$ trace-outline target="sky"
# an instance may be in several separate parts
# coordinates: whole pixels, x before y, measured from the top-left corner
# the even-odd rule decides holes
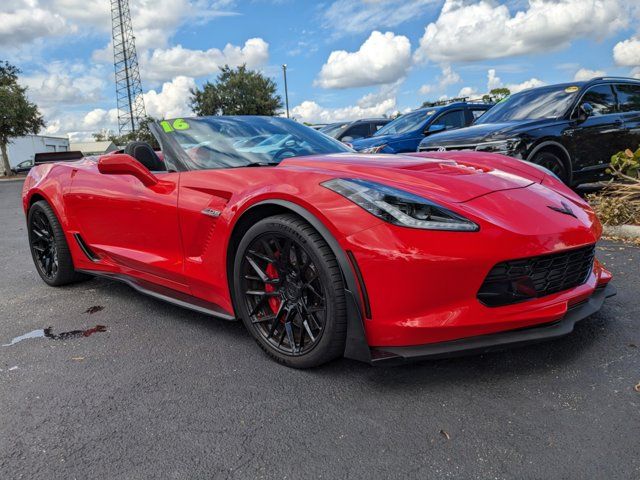
[[[478,97],[495,87],[508,87],[512,92],[541,85],[587,79],[599,75],[640,76],[640,1],[634,0],[274,0],[129,0],[147,113],[159,119],[190,115],[189,90],[217,77],[219,66],[244,64],[275,79],[284,100],[281,64],[287,65],[290,112],[299,121],[324,123],[410,111],[425,101],[460,96]],[[91,134],[106,129],[116,130],[117,118],[111,37],[110,0],[13,0],[0,3],[0,60],[7,60],[22,69],[21,83],[27,86],[30,99],[38,104],[48,125],[43,133],[79,140],[91,139]]]

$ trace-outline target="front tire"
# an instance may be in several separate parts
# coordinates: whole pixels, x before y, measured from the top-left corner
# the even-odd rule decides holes
[[[569,175],[563,161],[556,154],[549,152],[540,152],[532,159],[532,163],[540,165],[546,168],[555,174],[563,183],[568,184],[569,180]]]
[[[237,249],[234,265],[234,297],[236,309],[246,327],[262,349],[279,362],[291,367],[300,368],[315,367],[343,355],[346,335],[346,305],[342,273],[333,252],[319,233],[301,218],[290,213],[266,218],[258,222],[246,232]]]
[[[29,241],[32,257],[38,273],[45,283],[51,286],[60,286],[80,281],[89,278],[75,271],[70,251],[62,228],[55,214],[49,204],[45,201],[37,201],[30,207],[27,220]]]

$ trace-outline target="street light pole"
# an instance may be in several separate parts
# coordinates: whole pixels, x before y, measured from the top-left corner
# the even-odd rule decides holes
[[[289,118],[289,107],[288,96],[287,77],[286,72],[287,68],[287,64],[283,64],[282,67],[284,79],[285,93],[286,117]]]

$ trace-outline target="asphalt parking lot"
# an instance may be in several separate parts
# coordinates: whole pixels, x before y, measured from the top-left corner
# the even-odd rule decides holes
[[[220,321],[148,298],[121,284],[101,279],[59,289],[48,288],[37,276],[29,254],[20,199],[21,182],[0,182],[0,345],[22,335],[52,326],[50,335],[104,325],[106,332],[94,330],[92,335],[73,334],[57,339],[43,336],[0,347],[0,479],[37,479],[260,478],[521,478],[640,478],[640,392],[633,389],[640,381],[640,247],[602,241],[598,256],[614,273],[619,296],[609,299],[602,311],[578,325],[573,335],[548,343],[488,355],[436,361],[394,368],[376,368],[343,359],[316,370],[296,371],[271,362],[254,343],[239,323]]]

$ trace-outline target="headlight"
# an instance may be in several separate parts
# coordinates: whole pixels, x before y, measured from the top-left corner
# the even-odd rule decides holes
[[[366,148],[360,151],[360,153],[371,154],[379,153],[380,151],[386,147],[386,144]]]
[[[473,222],[449,210],[426,199],[405,191],[374,182],[358,179],[334,179],[322,183],[323,186],[343,196],[379,218],[393,224],[407,227],[434,230],[461,231],[470,232],[479,230],[479,226]]]
[[[521,140],[517,138],[503,140],[486,142],[476,145],[475,150],[496,153],[507,154],[514,151]]]

